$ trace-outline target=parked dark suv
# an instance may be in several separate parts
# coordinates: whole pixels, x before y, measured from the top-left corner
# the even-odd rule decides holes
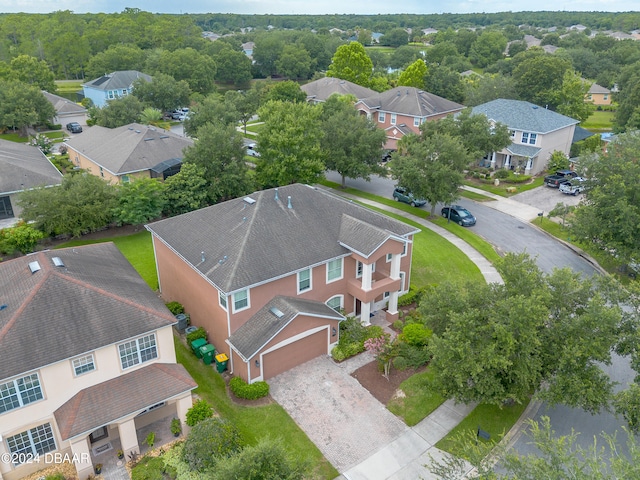
[[[66,128],[69,132],[74,133],[80,133],[83,131],[82,127],[79,123],[75,122],[71,122],[66,125]]]
[[[403,202],[415,207],[421,207],[426,204],[426,200],[422,199],[418,199],[414,198],[413,194],[409,192],[406,188],[402,187],[397,187],[394,189],[393,196],[394,200]]]

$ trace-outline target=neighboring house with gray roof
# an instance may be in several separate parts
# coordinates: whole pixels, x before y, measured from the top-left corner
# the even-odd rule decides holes
[[[60,185],[63,176],[44,154],[36,147],[30,145],[17,143],[4,140],[0,140],[0,228],[7,227],[16,222],[19,217],[21,209],[17,205],[17,195],[22,191],[42,186],[51,186]]]
[[[134,123],[113,129],[99,126],[94,126],[82,133],[64,142],[68,149],[69,158],[76,166],[113,183],[126,183],[137,178],[166,178],[180,171],[184,150],[194,144],[192,140],[157,127]]]
[[[585,101],[592,103],[597,106],[607,105],[611,105],[611,90],[605,87],[603,87],[595,83],[592,83],[585,97]]]
[[[397,305],[398,295],[409,289],[413,236],[420,230],[320,189],[298,184],[275,188],[146,225],[152,233],[160,288],[164,298],[179,301],[190,315],[192,324],[204,327],[215,350],[229,355],[231,372],[250,382],[267,379],[315,357],[328,354],[339,339],[339,322],[344,318],[339,312],[360,317],[368,325],[371,312],[387,307],[386,318],[392,321],[398,318]]]
[[[380,93],[376,93],[357,102],[355,106],[360,112],[374,122],[380,128],[384,129],[387,135],[387,140],[384,148],[391,150],[396,150],[398,140],[409,133],[420,133],[420,125],[426,121],[437,120],[461,111],[465,106],[413,87],[402,86]]]
[[[87,478],[94,470],[93,465],[103,463],[99,451],[112,450],[104,455],[112,455],[118,443],[126,455],[140,452],[138,430],[159,419],[178,417],[184,423],[187,410],[192,406],[191,391],[197,386],[183,367],[176,363],[172,326],[176,321],[163,302],[146,284],[112,242],[36,253],[0,263],[0,434],[0,453],[14,455],[15,461],[0,462],[0,479],[16,480],[46,467],[45,454],[59,453],[77,459],[73,462],[79,478]],[[40,463],[27,461],[36,452],[42,458]]]
[[[76,122],[86,127],[87,110],[81,105],[66,98],[45,91],[41,91],[45,97],[53,106],[56,113],[53,119],[53,123],[62,125],[64,127],[67,123]]]
[[[332,94],[347,95],[352,95],[358,100],[375,95],[375,91],[352,82],[334,77],[324,77],[301,86],[301,88],[307,95],[307,101],[314,104],[325,102]]]
[[[136,80],[141,78],[148,82],[152,80],[152,76],[133,70],[117,71],[102,76],[89,82],[82,84],[83,92],[85,98],[89,98],[95,106],[101,108],[106,105],[108,101],[131,94],[133,90],[133,85]]]
[[[568,158],[574,135],[574,130],[579,121],[525,101],[498,99],[472,108],[473,114],[483,114],[493,123],[501,123],[506,125],[511,133],[512,144],[501,151],[489,153],[480,163],[493,168],[506,168],[533,175],[537,174],[545,170],[551,154],[555,151],[562,151]]]

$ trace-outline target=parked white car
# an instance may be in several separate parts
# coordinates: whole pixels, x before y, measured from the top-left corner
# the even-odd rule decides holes
[[[565,194],[572,195],[577,195],[582,192],[585,188],[584,183],[584,179],[580,177],[576,177],[567,182],[560,184],[559,189],[560,192]]]

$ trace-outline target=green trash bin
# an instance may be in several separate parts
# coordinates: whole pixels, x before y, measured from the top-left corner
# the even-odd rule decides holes
[[[226,370],[228,361],[228,358],[226,354],[222,353],[221,353],[215,356],[216,365],[216,368],[218,373],[222,373]]]
[[[207,365],[211,365],[215,353],[215,349],[213,345],[209,344],[205,344],[207,345],[201,346],[199,350],[204,363]]]
[[[207,344],[207,343],[206,339],[202,338],[198,338],[200,339],[193,340],[191,343],[191,347],[193,351],[197,358],[202,358],[201,352],[200,351],[200,347],[201,347]]]

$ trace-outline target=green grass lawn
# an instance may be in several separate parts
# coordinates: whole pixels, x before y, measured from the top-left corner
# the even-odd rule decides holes
[[[0,139],[14,142],[19,143],[27,143],[29,140],[29,138],[20,136],[19,133],[15,132],[10,132],[8,133],[0,134]]]
[[[434,374],[431,369],[414,375],[400,384],[400,389],[404,392],[405,397],[392,399],[387,405],[388,409],[397,416],[403,419],[408,426],[414,426],[429,415],[445,401],[443,397],[431,389],[430,385],[433,380]]]
[[[338,473],[306,435],[289,416],[281,406],[276,403],[263,406],[247,407],[236,405],[229,399],[223,378],[211,367],[198,360],[182,342],[176,338],[175,343],[176,354],[178,362],[184,365],[199,386],[194,392],[212,405],[217,413],[234,424],[248,443],[254,445],[260,438],[281,438],[288,451],[297,461],[306,462],[310,465],[311,471],[306,478],[331,479],[337,477]]]
[[[581,127],[590,130],[604,131],[608,131],[612,129],[613,121],[615,116],[615,112],[605,111],[597,111],[596,109],[588,119],[581,123]]]
[[[516,194],[533,189],[542,185],[544,181],[544,177],[534,177],[530,183],[508,183],[502,182],[497,186],[492,183],[486,183],[471,179],[466,179],[465,185],[476,188],[498,195],[508,198]],[[515,187],[515,191],[511,192],[506,191],[510,187]]]

